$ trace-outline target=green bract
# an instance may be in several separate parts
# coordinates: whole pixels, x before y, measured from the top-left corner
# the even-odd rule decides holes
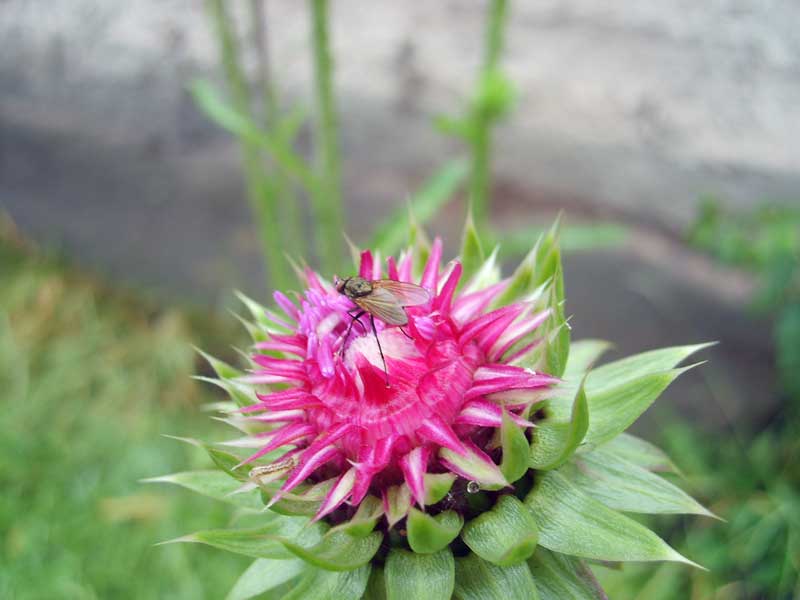
[[[426,472],[360,495],[357,505],[322,511],[323,502],[348,497],[360,465],[351,460],[341,478],[300,484],[287,493],[279,492],[281,472],[257,482],[239,467],[243,456],[194,440],[185,440],[206,450],[217,470],[178,473],[149,480],[172,483],[227,503],[241,513],[243,526],[195,533],[173,541],[202,543],[255,558],[231,591],[229,599],[259,598],[444,600],[604,598],[587,561],[673,561],[698,566],[668,546],[660,537],[625,513],[681,513],[714,516],[658,472],[678,472],[666,454],[645,441],[624,432],[686,368],[678,365],[706,345],[683,346],[656,350],[593,367],[610,344],[599,340],[571,341],[565,308],[558,224],[542,237],[510,277],[494,305],[495,309],[524,299],[543,316],[537,334],[513,339],[511,365],[559,377],[559,384],[535,390],[536,400],[521,412],[513,390],[505,391],[494,416],[496,426],[481,449],[471,443],[438,448],[434,458],[451,467],[449,472]],[[462,263],[465,275],[458,293],[469,294],[500,282],[496,250],[486,257],[473,222],[468,220],[463,238]],[[224,420],[248,435],[261,431],[233,411],[257,402],[251,387],[242,384],[242,371],[206,355],[217,377],[210,380],[228,393],[230,402],[215,406],[227,412]],[[242,296],[253,317],[245,325],[256,343],[286,333],[275,319],[264,319],[264,308]],[[411,217],[412,269],[420,273],[431,249],[419,224]],[[383,233],[382,243],[391,248],[398,233],[392,228]],[[454,170],[442,185],[461,172]]]

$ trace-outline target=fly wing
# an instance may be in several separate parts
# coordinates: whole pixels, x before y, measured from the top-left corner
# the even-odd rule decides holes
[[[394,295],[390,292],[379,287],[373,287],[372,292],[365,296],[358,297],[353,299],[356,304],[364,310],[373,315],[388,325],[397,325],[401,326],[407,324],[408,318],[402,306]]]
[[[372,281],[373,290],[378,289],[386,290],[393,295],[401,306],[414,306],[427,303],[430,299],[430,293],[424,288],[415,284],[387,279]]]

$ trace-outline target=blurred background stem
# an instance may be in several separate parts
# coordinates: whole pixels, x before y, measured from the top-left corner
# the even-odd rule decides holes
[[[323,269],[330,274],[341,264],[341,253],[343,226],[345,220],[341,195],[341,165],[339,149],[338,117],[335,104],[332,81],[333,62],[329,48],[328,21],[328,0],[310,0],[311,24],[317,117],[317,127],[315,145],[315,156],[318,182],[311,194],[314,216],[318,229],[318,250],[320,263]]]
[[[242,152],[247,192],[254,214],[258,222],[259,234],[266,267],[272,287],[282,288],[290,282],[289,267],[284,256],[286,246],[281,227],[277,219],[275,187],[265,174],[265,167],[258,144],[241,136],[239,140]],[[250,119],[254,118],[247,80],[243,72],[237,39],[233,24],[227,12],[224,0],[207,0],[207,7],[213,23],[220,48],[221,60],[233,105],[238,112]]]
[[[507,14],[507,0],[492,0],[489,9],[484,50],[484,60],[478,83],[479,90],[476,104],[473,108],[473,123],[471,141],[471,162],[469,186],[469,207],[479,231],[485,231],[488,221],[488,209],[491,180],[491,126],[498,116],[485,105],[485,95],[488,84],[496,72],[504,43],[504,31]]]
[[[266,0],[250,0],[249,5],[252,28],[251,33],[257,60],[257,74],[258,86],[263,97],[261,127],[266,131],[276,128],[281,117],[280,99],[274,80],[274,74],[270,65],[269,33],[266,9]],[[285,224],[284,251],[294,257],[302,254],[303,229],[301,215],[300,200],[292,183],[280,170],[274,160],[270,160],[269,164],[272,175],[272,186],[277,208],[276,213],[280,222]]]

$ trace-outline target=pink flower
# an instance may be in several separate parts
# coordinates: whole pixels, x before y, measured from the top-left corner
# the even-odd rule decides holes
[[[390,382],[388,388],[377,342],[366,317],[345,339],[354,303],[311,270],[305,270],[307,290],[294,301],[278,291],[273,297],[285,315],[266,311],[274,331],[267,341],[256,343],[255,370],[242,380],[257,387],[259,402],[241,409],[248,420],[266,423],[274,428],[237,442],[260,449],[241,464],[249,464],[277,451],[285,451],[270,464],[287,475],[273,503],[302,483],[326,483],[328,490],[314,519],[322,518],[346,503],[356,507],[369,493],[382,499],[388,516],[390,503],[399,504],[399,520],[415,502],[424,508],[431,474],[451,474],[492,490],[511,485],[498,466],[501,452],[495,433],[502,423],[504,411],[522,428],[533,426],[527,419],[531,407],[557,379],[514,364],[536,344],[535,329],[547,319],[549,311],[535,312],[533,301],[494,307],[508,285],[507,279],[483,289],[456,290],[463,270],[457,261],[440,269],[442,244],[436,240],[418,283],[430,293],[430,300],[424,305],[405,307],[409,323],[401,329],[375,320]],[[372,281],[383,278],[412,283],[412,255],[404,254],[397,263],[389,257],[386,272],[369,251],[362,252],[359,276]]]

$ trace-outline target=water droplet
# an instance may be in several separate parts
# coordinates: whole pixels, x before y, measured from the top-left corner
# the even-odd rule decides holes
[[[469,481],[466,488],[467,493],[471,494],[475,494],[479,492],[480,490],[480,486],[478,482],[474,481]]]

